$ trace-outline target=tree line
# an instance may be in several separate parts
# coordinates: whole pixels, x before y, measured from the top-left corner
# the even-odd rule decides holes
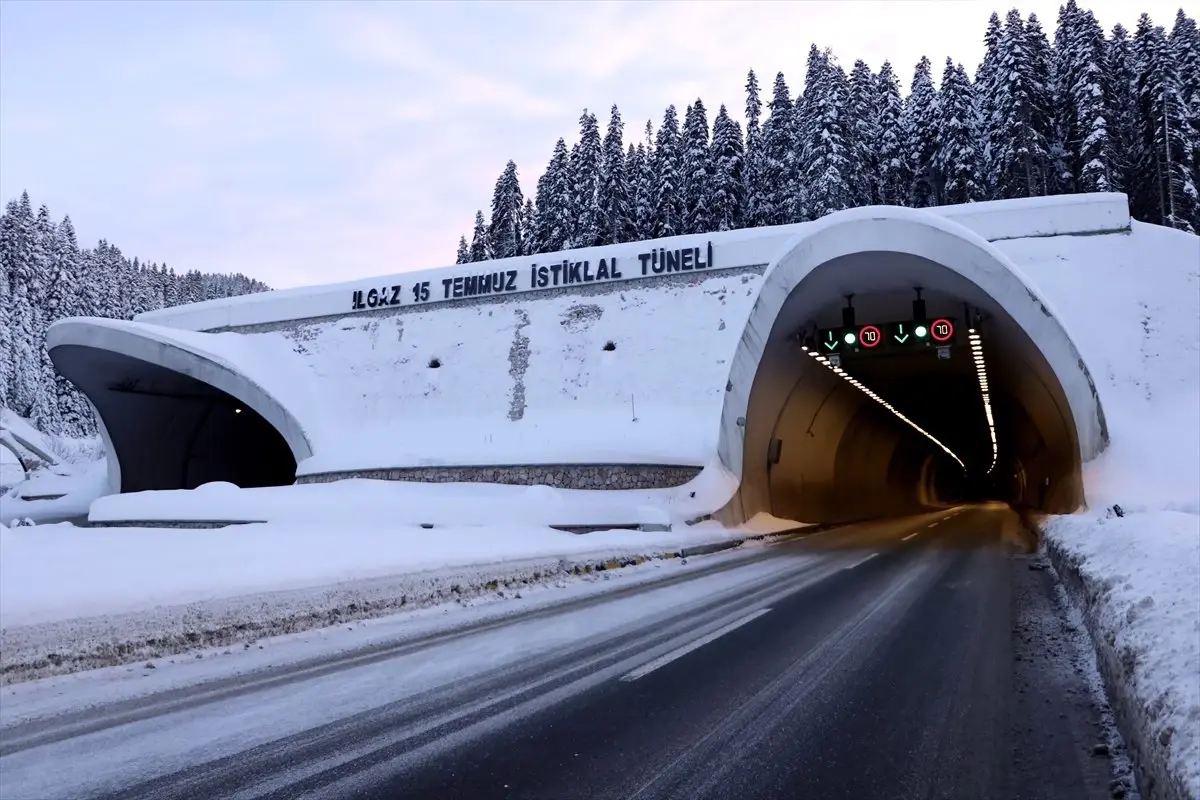
[[[70,216],[56,222],[44,204],[35,214],[27,191],[18,199],[9,202],[0,218],[0,404],[27,418],[44,433],[78,437],[95,435],[97,428],[89,405],[74,386],[56,373],[46,350],[46,332],[50,324],[64,317],[83,316],[131,319],[135,314],[175,305],[269,290],[269,286],[240,274],[212,274],[195,271],[179,274],[167,265],[127,258],[117,247],[102,239],[94,248],[80,248]]]
[[[847,73],[831,51],[810,47],[803,90],[793,95],[782,72],[776,75],[765,109],[755,71],[747,74],[744,126],[721,104],[711,126],[701,98],[686,107],[681,125],[674,104],[668,107],[656,131],[648,120],[641,141],[624,145],[624,123],[615,104],[602,137],[596,115],[583,111],[578,140],[569,148],[560,137],[531,198],[522,194],[515,162],[509,160],[494,188],[489,219],[478,210],[471,237],[460,237],[456,261],[462,263],[676,235],[800,222],[859,205],[888,204],[922,207],[997,199],[1104,191],[1126,192],[1134,219],[1194,232],[1200,231],[1200,37],[1195,20],[1180,10],[1169,33],[1143,13],[1132,35],[1119,24],[1107,36],[1093,13],[1071,0],[1060,9],[1052,44],[1035,14],[992,14],[984,38],[985,54],[973,77],[948,57],[935,87],[930,59],[919,60],[906,97],[888,61],[876,73],[861,59]]]

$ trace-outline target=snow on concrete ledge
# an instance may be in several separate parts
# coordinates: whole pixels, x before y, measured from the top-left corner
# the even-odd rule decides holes
[[[1048,550],[1074,602],[1079,606],[1097,649],[1099,665],[1125,737],[1141,772],[1139,783],[1145,796],[1181,800],[1200,799],[1200,517],[1193,513],[1162,511],[1115,516],[1111,511],[1106,516],[1078,515],[1051,518],[1043,527]]]

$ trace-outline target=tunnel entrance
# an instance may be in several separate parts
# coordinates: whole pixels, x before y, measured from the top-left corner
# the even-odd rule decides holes
[[[731,370],[722,423],[720,451],[724,465],[741,478],[725,517],[744,521],[760,511],[805,522],[846,522],[912,513],[961,502],[1000,500],[1020,509],[1069,514],[1084,504],[1081,465],[1107,444],[1103,418],[1090,376],[1068,335],[1047,307],[998,251],[966,229],[918,210],[883,208],[841,212],[818,222],[769,268]],[[936,319],[952,320],[955,334],[942,344],[931,340],[927,328]],[[874,340],[891,335],[906,336],[904,345],[870,347],[860,336]],[[906,339],[922,316],[926,343],[916,346]],[[920,307],[915,305],[915,287],[922,287]],[[856,342],[836,341],[851,333]]]
[[[206,483],[223,480],[244,488],[294,484],[297,464],[287,440],[253,408],[214,386],[183,373],[117,352],[78,345],[62,344],[51,350],[55,365],[62,374],[81,388],[94,406],[106,434],[110,471],[118,470],[120,492],[195,488]]]

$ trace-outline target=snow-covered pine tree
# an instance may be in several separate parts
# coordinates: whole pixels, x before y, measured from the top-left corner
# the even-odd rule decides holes
[[[1179,78],[1176,60],[1162,27],[1153,25],[1148,15],[1142,13],[1133,41],[1137,67],[1136,90],[1138,101],[1142,155],[1130,207],[1136,218],[1192,232],[1200,229],[1200,221],[1197,217],[1197,188],[1192,180],[1192,147],[1184,132],[1186,110],[1179,92]]]
[[[936,148],[933,160],[934,173],[941,182],[938,193],[943,204],[958,204],[978,201],[986,197],[986,190],[982,182],[979,137],[975,120],[976,106],[971,82],[964,68],[947,57],[938,98],[936,136]]]
[[[880,166],[881,140],[881,129],[880,124],[882,100],[878,81],[865,61],[859,59],[855,63],[850,76],[847,112],[848,118],[851,202],[852,207],[879,203],[882,195],[880,184],[882,170]]]
[[[1134,59],[1127,30],[1117,23],[1107,44],[1106,76],[1106,106],[1109,110],[1108,131],[1113,147],[1114,170],[1112,176],[1112,189],[1116,191],[1131,192],[1136,181],[1138,165],[1142,162],[1141,144],[1135,83]]]
[[[634,217],[637,241],[653,237],[655,213],[654,206],[654,165],[648,143],[639,142],[633,150],[627,169],[633,184]],[[650,125],[648,121],[647,126],[647,139],[650,135]]]
[[[985,54],[976,72],[974,87],[981,142],[981,151],[984,165],[992,165],[995,153],[999,150],[999,142],[1008,134],[1000,125],[1001,114],[998,103],[1002,94],[1001,75],[1003,24],[998,14],[993,12],[989,19],[984,38]],[[1000,195],[995,176],[989,169],[985,169],[985,181],[987,185],[987,199],[999,199]]]
[[[878,153],[878,180],[879,202],[890,205],[904,205],[907,201],[912,180],[912,173],[908,158],[903,128],[904,122],[904,101],[900,90],[899,81],[890,63],[885,60],[876,79],[880,99]]]
[[[706,109],[701,99],[697,98],[696,102],[688,107],[681,136],[681,151],[682,233],[702,233],[712,230],[709,203],[709,197],[711,189],[710,136]]]
[[[996,181],[996,197],[1009,198],[1040,196],[1046,192],[1051,168],[1050,146],[1043,132],[1047,123],[1038,117],[1047,111],[1039,106],[1041,89],[1034,61],[1030,51],[1030,38],[1019,12],[1014,9],[1008,13],[1001,37],[993,123],[996,137],[993,141],[988,169]]]
[[[1069,155],[1068,163],[1075,171],[1071,177],[1070,186],[1077,192],[1103,192],[1113,190],[1117,171],[1116,153],[1108,122],[1114,118],[1106,102],[1113,95],[1108,85],[1110,78],[1106,70],[1108,55],[1103,29],[1090,10],[1078,11],[1066,42],[1068,57],[1064,59],[1065,71],[1062,79],[1063,105],[1069,108],[1073,115],[1064,126],[1066,151]]]
[[[1056,194],[1071,191],[1069,185],[1064,183],[1064,177],[1069,171],[1064,159],[1065,150],[1056,133],[1055,116],[1055,99],[1054,52],[1036,14],[1030,14],[1024,26],[1033,78],[1031,93],[1033,114],[1031,123],[1046,144],[1048,157],[1042,194]]]
[[[572,193],[569,171],[569,157],[564,139],[558,138],[546,170],[538,181],[535,203],[535,233],[532,253],[558,252],[566,248],[567,242],[573,231],[573,222],[570,216],[572,207]]]
[[[630,182],[626,172],[626,158],[623,141],[623,121],[615,103],[611,108],[609,123],[602,144],[602,155],[598,188],[598,207],[600,230],[600,244],[630,242],[635,234],[632,203],[630,195]]]
[[[940,201],[938,194],[942,182],[937,175],[934,157],[937,151],[937,110],[938,94],[931,77],[931,64],[928,58],[923,56],[916,66],[910,92],[906,101],[902,123],[903,137],[906,144],[908,165],[912,175],[907,204],[918,208],[938,205]]]
[[[805,212],[810,219],[817,219],[831,213],[851,207],[854,200],[850,142],[852,133],[849,126],[851,119],[847,112],[849,81],[844,71],[828,52],[819,54],[823,62],[819,70],[820,80],[814,85],[807,85],[804,96],[805,116],[799,129],[802,138],[800,142],[801,181],[805,188]]]
[[[570,237],[567,246],[573,248],[594,246],[601,243],[601,225],[597,194],[598,181],[602,157],[602,144],[596,117],[585,109],[580,118],[580,139],[572,150],[570,162],[570,177],[572,189],[571,201],[572,217],[575,221],[573,233]]]
[[[1191,145],[1192,177],[1193,185],[1200,189],[1200,31],[1194,18],[1189,17],[1179,8],[1170,37],[1170,45],[1175,57],[1179,79],[1179,94],[1188,117],[1184,129],[1184,135]]]
[[[772,98],[768,104],[770,114],[762,127],[762,146],[757,167],[761,201],[759,205],[758,225],[776,225],[797,221],[797,179],[794,171],[796,142],[793,121],[793,105],[784,74],[780,71],[775,78]]]
[[[533,234],[536,222],[536,212],[532,198],[527,197],[521,210],[520,221],[521,242],[522,242],[520,255],[529,255],[533,254],[531,237]]]
[[[456,264],[462,264],[469,263],[470,259],[470,249],[465,235],[460,237],[456,255]]]
[[[1053,48],[1053,102],[1051,111],[1054,122],[1055,140],[1062,144],[1062,150],[1057,155],[1057,160],[1062,164],[1063,172],[1058,177],[1059,184],[1063,191],[1074,191],[1080,170],[1078,143],[1082,140],[1078,127],[1079,116],[1074,88],[1079,81],[1079,73],[1083,69],[1086,60],[1080,48],[1080,36],[1081,12],[1075,0],[1069,0],[1059,8]]]
[[[761,118],[762,108],[759,84],[755,73],[752,68],[747,75],[745,112],[747,123],[744,151],[744,214],[743,223],[745,227],[755,227],[770,224],[763,214],[768,201],[763,188],[761,176],[762,146]]]
[[[481,210],[477,210],[476,214],[470,251],[470,262],[477,262],[487,261],[492,257],[488,240],[487,227],[484,216]]]
[[[522,251],[521,226],[521,215],[524,199],[519,183],[517,167],[514,161],[510,160],[499,177],[494,189],[490,224],[487,235],[492,258],[508,258],[520,255]]]
[[[653,159],[654,167],[654,181],[652,198],[654,213],[653,239],[681,234],[682,222],[682,199],[680,189],[680,136],[675,105],[670,105],[665,112],[663,122],[658,131],[655,142]]]
[[[728,116],[726,107],[722,104],[714,121],[710,155],[713,171],[711,188],[710,215],[710,230],[723,231],[741,228],[744,224],[746,183],[744,174],[745,166],[744,147],[739,123]]]

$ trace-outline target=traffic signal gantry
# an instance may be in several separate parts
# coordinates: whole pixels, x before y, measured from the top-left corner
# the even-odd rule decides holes
[[[843,356],[853,354],[896,353],[928,348],[936,349],[941,357],[947,357],[949,348],[957,341],[956,318],[947,316],[928,319],[918,288],[918,297],[913,302],[913,316],[908,320],[858,325],[855,320],[855,310],[851,304],[853,295],[847,296],[847,305],[843,310],[843,323],[842,327],[818,329],[814,337],[806,343],[824,356]]]

